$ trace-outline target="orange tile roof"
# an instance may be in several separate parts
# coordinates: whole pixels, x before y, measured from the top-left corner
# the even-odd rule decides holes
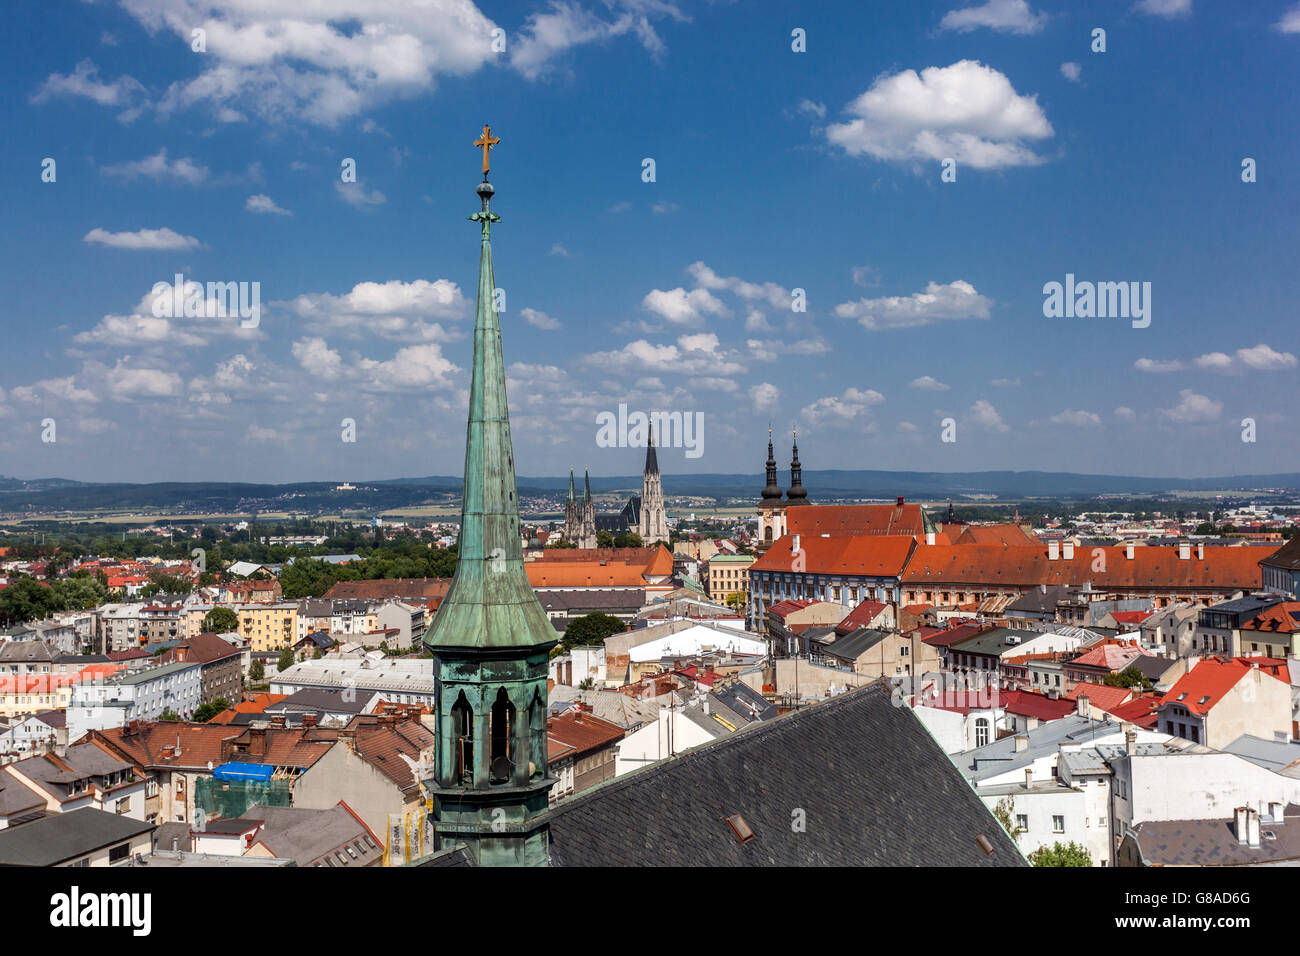
[[[1293,633],[1300,630],[1300,602],[1282,602],[1267,609],[1243,624],[1240,630],[1246,630],[1275,633]]]
[[[921,536],[925,533],[921,505],[905,503],[901,506],[894,504],[833,505],[808,505],[788,508],[787,513],[787,534],[818,535],[824,533],[843,535],[894,535]]]
[[[834,535],[827,537],[816,535],[801,535],[800,552],[797,558],[793,553],[793,535],[787,534],[778,539],[750,568],[751,573],[767,571],[791,573],[800,565],[797,573],[811,573],[887,577],[896,577],[902,573],[915,546],[915,538],[903,535]],[[811,511],[819,506],[807,506]]]
[[[548,719],[547,723],[548,743],[552,745],[558,744],[573,750],[577,756],[624,738],[625,732],[622,727],[588,713],[579,711],[570,711]],[[548,759],[553,759],[550,753],[548,745]]]
[[[1009,523],[990,525],[966,525],[955,538],[955,544],[996,544],[1012,546],[1037,546],[1036,540],[1025,533],[1019,525]]]
[[[1077,548],[1072,559],[1049,560],[1047,548],[991,545],[918,545],[901,580],[906,584],[1001,585],[1025,588],[1041,585],[1080,585],[1090,581],[1094,588],[1172,589],[1224,591],[1255,588],[1260,585],[1259,550],[1251,547],[1206,547],[1203,558],[1180,559],[1177,547],[1137,547],[1131,560],[1122,546]]]
[[[1250,664],[1241,658],[1231,659],[1210,658],[1201,661],[1171,687],[1165,696],[1164,703],[1177,703],[1198,716],[1204,716],[1236,685],[1239,680],[1253,669]],[[1279,679],[1271,674],[1272,679]]]
[[[213,724],[228,724],[232,723],[236,715],[250,713],[259,714],[264,713],[266,707],[285,699],[289,695],[266,693],[256,693],[251,695],[246,694],[244,699],[213,717],[208,723]]]
[[[1151,652],[1132,644],[1127,644],[1111,641],[1103,641],[1068,663],[1072,665],[1103,668],[1116,672],[1122,670],[1139,656],[1154,656]]]
[[[868,627],[877,616],[886,609],[887,605],[881,602],[873,601],[864,601],[851,611],[840,623],[835,629],[837,634],[844,635],[860,627]]]
[[[1154,729],[1158,722],[1158,710],[1164,701],[1161,695],[1153,696],[1148,694],[1134,699],[1109,709],[1108,712],[1120,720],[1129,722],[1146,729]]]

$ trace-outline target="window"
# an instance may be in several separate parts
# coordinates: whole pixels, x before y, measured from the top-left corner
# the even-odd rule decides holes
[[[110,864],[122,861],[128,858],[130,854],[130,847],[129,843],[124,843],[110,849],[109,854],[109,860]]]
[[[1063,815],[1053,815],[1052,819],[1053,821],[1053,833],[1063,833],[1065,828],[1064,819],[1065,819]]]
[[[981,747],[986,745],[989,741],[989,719],[980,716],[975,723],[975,735],[976,747]]]
[[[1027,831],[1029,827],[1028,817],[1027,814],[1016,814],[1016,828],[1022,831]]]

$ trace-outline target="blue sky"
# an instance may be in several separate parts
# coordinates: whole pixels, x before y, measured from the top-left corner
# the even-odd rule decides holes
[[[784,435],[797,422],[805,468],[1033,469],[1185,476],[1300,471],[1290,395],[1297,372],[1295,281],[1300,232],[1295,94],[1300,60],[1300,7],[1294,2],[1136,2],[743,3],[637,0],[500,3],[323,0],[308,15],[297,0],[73,0],[17,7],[1,41],[5,292],[0,392],[0,474],[111,480],[354,480],[461,472],[477,255],[475,138],[485,121],[503,141],[493,155],[496,264],[519,474],[635,473],[642,451],[596,447],[597,413],[628,408],[705,413],[703,455],[662,450],[664,472],[761,472],[768,420]],[[1070,273],[1085,281],[1151,282],[1151,325],[1135,329],[1127,318],[1045,318],[1043,286]],[[155,316],[153,288],[179,272],[190,282],[260,282],[261,321]],[[340,181],[343,159],[356,160],[357,183]],[[341,441],[342,419],[356,420],[356,442]],[[1255,420],[1256,442],[1242,442],[1243,418]],[[956,182],[940,180],[945,158],[955,159]],[[1256,182],[1241,181],[1246,157],[1256,160]],[[205,52],[191,50],[194,27],[205,30]],[[1091,51],[1096,27],[1105,29],[1106,52]],[[55,160],[55,182],[41,181],[44,158]],[[55,420],[56,441],[42,441],[43,420]],[[655,182],[643,182],[643,159],[655,160]]]

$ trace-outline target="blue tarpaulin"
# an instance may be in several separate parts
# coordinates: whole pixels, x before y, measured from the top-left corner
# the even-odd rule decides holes
[[[220,780],[249,780],[269,783],[271,779],[273,770],[271,766],[256,764],[231,762],[220,765],[213,770],[213,778]]]

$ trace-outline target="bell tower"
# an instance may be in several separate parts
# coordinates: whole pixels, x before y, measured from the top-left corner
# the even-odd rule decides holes
[[[488,181],[488,151],[498,143],[486,125],[476,146],[482,148],[484,180],[477,188],[482,210],[468,217],[481,225],[481,246],[463,487],[459,559],[451,585],[422,642],[433,655],[436,686],[437,754],[434,778],[426,782],[433,804],[433,827],[440,847],[463,842],[481,865],[548,865],[548,832],[543,818],[553,780],[547,773],[547,660],[558,639],[530,584],[524,568],[499,319],[495,304],[490,229],[500,218],[488,208],[495,189]]]

